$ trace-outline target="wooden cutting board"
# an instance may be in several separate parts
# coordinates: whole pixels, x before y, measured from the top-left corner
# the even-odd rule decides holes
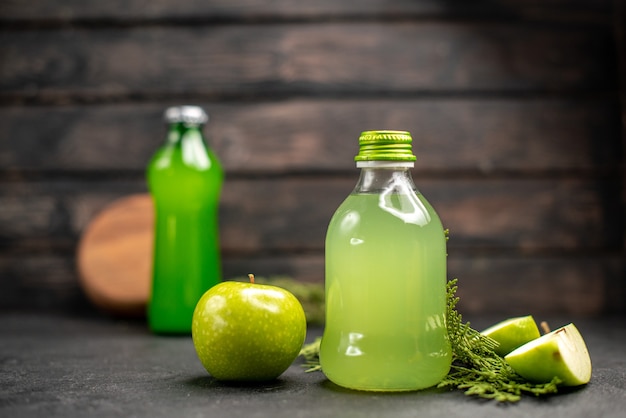
[[[81,286],[92,303],[101,309],[115,316],[137,317],[144,316],[150,290],[152,259],[153,231],[153,204],[150,194],[136,194],[116,200],[104,208],[86,227],[80,239],[77,251],[77,266]]]

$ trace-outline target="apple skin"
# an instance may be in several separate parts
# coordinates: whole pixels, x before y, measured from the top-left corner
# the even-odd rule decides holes
[[[570,323],[522,346],[503,357],[519,375],[530,381],[541,383],[549,382],[555,377],[559,378],[561,386],[576,386],[585,384],[590,381],[592,369],[591,361],[588,350],[582,336],[574,324]]]
[[[531,315],[526,316],[511,318],[496,324],[482,331],[481,334],[485,335],[496,341],[499,345],[494,351],[501,357],[503,357],[522,345],[540,337],[541,335],[534,319]]]
[[[226,381],[262,381],[273,380],[283,373],[295,360],[304,342],[306,335],[306,319],[302,306],[295,296],[286,290],[274,286],[228,281],[212,287],[201,297],[194,311],[192,322],[192,338],[198,356],[205,369],[216,379]]]

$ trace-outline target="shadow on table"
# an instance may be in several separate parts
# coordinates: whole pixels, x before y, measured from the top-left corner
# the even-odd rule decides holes
[[[450,391],[447,389],[441,389],[434,387],[419,390],[407,391],[363,391],[350,389],[342,387],[327,379],[319,383],[319,386],[323,389],[339,393],[352,394],[356,396],[364,396],[362,395],[370,396],[374,395],[397,396],[421,394],[438,394]]]
[[[270,381],[258,382],[238,382],[220,381],[211,376],[201,376],[187,380],[185,384],[192,387],[201,389],[218,388],[245,389],[246,391],[257,392],[267,392],[276,391],[284,389],[289,385],[289,381],[279,378]]]

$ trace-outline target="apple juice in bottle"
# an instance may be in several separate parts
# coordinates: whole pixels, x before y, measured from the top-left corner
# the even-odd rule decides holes
[[[417,390],[435,385],[447,375],[451,362],[451,350],[446,329],[446,240],[440,219],[433,208],[415,187],[410,171],[415,159],[411,149],[412,139],[408,131],[366,131],[359,138],[360,150],[355,160],[362,171],[357,186],[337,210],[330,221],[326,238],[325,256],[326,322],[320,350],[320,360],[323,372],[335,384],[356,390],[387,391]]]
[[[223,180],[223,171],[218,159],[207,145],[202,133],[202,128],[209,118],[200,107],[192,106],[169,107],[164,114],[168,127],[168,135],[165,144],[154,154],[147,168],[147,179],[155,210],[155,220],[151,295],[148,305],[148,321],[150,329],[157,333],[190,333],[193,311],[200,297],[211,287],[221,281],[221,268],[219,248],[218,217],[219,197]]]

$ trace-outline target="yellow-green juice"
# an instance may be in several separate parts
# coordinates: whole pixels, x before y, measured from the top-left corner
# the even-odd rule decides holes
[[[380,193],[352,193],[342,204],[331,219],[326,238],[326,323],[320,351],[322,370],[332,382],[351,389],[379,391],[399,391],[423,389],[435,385],[448,373],[451,361],[451,352],[445,325],[446,242],[440,219],[430,205],[419,192],[396,187]]]

